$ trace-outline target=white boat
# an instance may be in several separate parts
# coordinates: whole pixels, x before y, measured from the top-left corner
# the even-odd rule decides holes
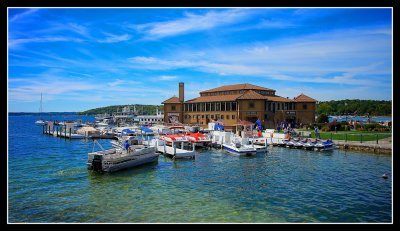
[[[47,122],[41,119],[39,120],[38,120],[34,123],[37,125],[43,126],[47,124]]]
[[[267,151],[268,141],[267,143],[267,138],[263,137],[255,137],[253,138],[249,138],[250,145],[251,145],[255,148],[257,153],[266,153]]]
[[[249,144],[249,140],[248,138],[244,138],[236,137],[232,136],[227,142],[222,144],[224,150],[225,150],[231,153],[232,154],[242,156],[251,156],[256,155],[257,151],[253,144]]]
[[[207,135],[198,132],[196,133],[189,133],[185,134],[185,136],[193,145],[194,143],[196,147],[204,147],[208,145],[211,141],[210,137]]]
[[[41,126],[43,126],[47,124],[47,121],[42,120],[44,119],[40,119],[36,121],[35,124]],[[42,92],[41,95],[40,106],[39,111],[41,117],[42,111]]]
[[[303,149],[309,150],[313,150],[315,146],[318,142],[319,141],[312,141],[314,142],[309,141],[303,145]]]
[[[304,140],[300,140],[294,143],[294,148],[303,148],[306,143],[307,143],[307,139],[302,139]]]
[[[195,156],[195,144],[190,143],[184,135],[177,134],[173,134],[171,135],[164,135],[160,136],[156,139],[152,140],[150,145],[156,147],[157,151],[165,154],[166,155],[172,156],[173,159],[180,158],[194,158]]]
[[[321,141],[319,142],[314,145],[314,150],[317,151],[323,151],[332,150],[336,148],[336,146],[333,142],[332,140],[328,140],[323,142]]]
[[[296,138],[295,139],[291,139],[286,143],[286,147],[293,148],[294,148],[295,143],[296,143],[300,140]]]
[[[104,172],[113,172],[124,169],[148,163],[155,161],[158,161],[159,154],[156,153],[155,147],[151,147],[146,145],[130,145],[127,149],[123,148],[115,148],[88,153],[88,162],[87,160],[88,169],[93,170]]]
[[[248,145],[243,145],[240,143],[230,143],[228,144],[224,143],[223,146],[224,150],[225,150],[235,155],[244,156],[252,156],[256,154],[257,152],[256,148],[253,147]]]

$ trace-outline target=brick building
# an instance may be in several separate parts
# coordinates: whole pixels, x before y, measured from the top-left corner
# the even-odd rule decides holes
[[[200,96],[196,98],[184,101],[184,83],[179,83],[179,97],[172,97],[162,102],[164,105],[164,122],[169,123],[179,122],[186,124],[197,124],[203,127],[207,127],[208,122],[220,120],[226,128],[234,129],[239,119],[254,122],[259,118],[264,128],[276,128],[277,124],[284,121],[307,124],[314,123],[315,121],[316,100],[303,94],[291,99],[275,95],[275,90],[246,83],[242,84],[227,85],[200,92]]]

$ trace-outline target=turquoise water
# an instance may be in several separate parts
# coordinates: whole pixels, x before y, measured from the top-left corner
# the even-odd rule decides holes
[[[8,171],[8,222],[127,222],[164,223],[177,222],[228,223],[312,222],[392,222],[392,183],[391,156],[352,152],[336,151],[323,153],[274,147],[269,149],[269,153],[252,157],[238,157],[219,150],[208,150],[197,153],[194,160],[174,160],[160,156],[159,162],[111,174],[100,174],[86,169],[87,153],[93,150],[93,141],[69,140],[43,135],[39,126],[34,126],[37,116],[9,116]],[[99,140],[104,147],[111,147],[110,140]],[[385,172],[391,176],[386,180],[380,177]],[[85,120],[93,120],[93,117],[79,117]],[[68,116],[73,119],[78,117]]]

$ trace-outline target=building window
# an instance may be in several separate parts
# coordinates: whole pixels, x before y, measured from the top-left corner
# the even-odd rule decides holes
[[[306,110],[307,108],[307,104],[303,104],[303,109]]]
[[[176,110],[176,106],[174,105],[172,105],[171,108],[172,111],[175,111]]]
[[[237,104],[236,106],[237,103],[236,102],[232,102],[232,111],[236,111],[237,110],[236,108]]]
[[[204,115],[202,115],[201,118],[204,119]]]
[[[214,115],[211,115],[211,119],[214,119]]]
[[[232,115],[232,119],[234,120],[235,119],[235,115]]]
[[[211,111],[215,111],[215,103],[211,103]]]
[[[226,115],[226,119],[229,120],[229,115]]]
[[[226,109],[226,102],[221,102],[221,111],[225,111]]]
[[[249,102],[249,106],[248,104],[249,108],[254,108],[255,107],[254,102]]]
[[[216,104],[216,111],[221,111],[221,104],[222,103],[218,102]]]
[[[206,118],[207,119],[209,119],[209,115],[207,113]]]
[[[224,119],[224,115],[221,115],[221,119],[223,120]]]
[[[280,109],[281,107],[281,103],[278,103],[278,106],[277,110],[282,110]]]
[[[231,106],[232,102],[227,102],[226,105],[226,111],[231,111]]]

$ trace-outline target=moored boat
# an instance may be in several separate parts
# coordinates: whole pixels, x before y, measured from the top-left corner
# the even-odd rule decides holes
[[[224,149],[225,150],[235,155],[244,156],[252,156],[256,154],[257,152],[256,148],[255,148],[250,145],[243,145],[240,143],[236,143],[230,142],[232,143],[226,143],[222,144]]]
[[[197,146],[203,147],[208,145],[211,141],[210,137],[207,135],[198,132],[196,133],[189,133],[185,134],[185,136],[191,143],[196,145]]]
[[[333,150],[336,146],[333,142],[332,140],[328,140],[326,141],[321,142],[323,141],[321,141],[315,144],[314,146],[314,150],[317,151],[322,151]]]
[[[113,172],[124,169],[152,162],[158,160],[159,154],[156,153],[155,147],[151,147],[146,145],[133,145],[122,148],[114,148],[88,153],[88,162],[87,160],[88,169],[103,172]]]

